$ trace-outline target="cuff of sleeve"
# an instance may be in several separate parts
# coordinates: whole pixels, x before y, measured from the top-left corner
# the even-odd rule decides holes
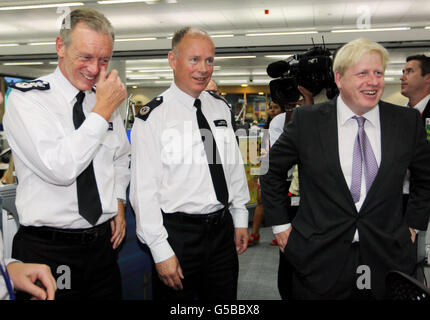
[[[94,136],[98,137],[98,139],[101,139],[106,133],[108,129],[109,124],[108,123],[103,117],[98,114],[94,112],[91,112],[87,117],[85,122],[81,125],[86,127],[84,128],[94,134]]]
[[[125,200],[127,199],[126,194],[127,185],[125,188],[121,186],[117,186],[115,189],[116,198],[119,199]]]
[[[282,232],[285,231],[291,227],[291,223],[288,223],[288,224],[272,226],[272,228],[273,234],[277,234]]]
[[[155,263],[158,263],[168,259],[169,258],[175,255],[175,253],[168,242],[166,241],[162,241],[164,242],[154,245],[150,246],[150,250]]]
[[[16,262],[22,262],[20,261],[15,259],[9,258],[7,259],[5,259],[5,264],[6,266],[11,263]]]
[[[231,208],[229,209],[233,219],[233,223],[235,228],[248,228],[248,218],[249,214],[247,209],[237,208]]]

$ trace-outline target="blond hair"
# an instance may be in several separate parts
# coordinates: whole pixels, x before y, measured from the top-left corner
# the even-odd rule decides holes
[[[364,54],[369,53],[375,53],[379,54],[382,60],[384,70],[389,59],[388,52],[383,46],[377,43],[364,38],[360,38],[352,41],[346,44],[339,49],[336,54],[333,65],[333,70],[336,74],[336,72],[343,76],[346,70],[350,67],[358,63]]]

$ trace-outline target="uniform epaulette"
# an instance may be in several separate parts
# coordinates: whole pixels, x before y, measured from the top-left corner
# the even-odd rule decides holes
[[[23,92],[24,92],[35,89],[38,90],[46,90],[50,89],[50,85],[49,82],[41,80],[36,80],[32,81],[25,81],[21,82],[13,83],[9,85],[11,88],[17,89]]]
[[[209,91],[208,92],[209,94],[215,98],[220,100],[224,102],[229,107],[227,108],[231,109],[231,107],[226,100],[222,97],[216,94]]]
[[[136,117],[145,121],[146,121],[150,113],[163,102],[163,98],[162,96],[158,96],[152,100],[143,107],[140,110]]]

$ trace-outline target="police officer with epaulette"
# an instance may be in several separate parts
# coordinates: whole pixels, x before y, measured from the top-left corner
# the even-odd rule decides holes
[[[168,90],[141,109],[132,129],[132,147],[130,200],[136,214],[138,238],[149,246],[155,265],[153,281],[153,299],[193,300],[197,299],[212,300],[237,299],[238,255],[246,250],[248,241],[248,212],[245,205],[250,200],[243,163],[232,126],[230,111],[225,101],[204,91],[212,75],[214,59],[214,45],[207,33],[200,29],[187,27],[176,32],[172,40],[172,49],[167,56],[174,73],[174,81]]]
[[[129,146],[125,130],[117,108],[126,97],[126,91],[116,71],[105,73],[112,55],[114,40],[113,29],[109,21],[100,13],[91,9],[79,9],[71,12],[65,21],[70,21],[70,26],[64,23],[56,42],[58,66],[54,73],[32,82],[13,84],[4,119],[5,131],[14,156],[18,182],[16,204],[21,225],[14,239],[12,257],[24,262],[43,263],[49,265],[54,276],[62,278],[56,294],[56,299],[121,299],[121,282],[116,250],[125,236],[125,220],[123,203],[129,181]]]

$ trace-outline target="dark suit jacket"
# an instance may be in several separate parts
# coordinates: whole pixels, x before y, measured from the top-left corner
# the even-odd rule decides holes
[[[324,294],[333,286],[341,271],[350,249],[355,230],[358,229],[360,240],[360,252],[364,264],[369,266],[371,271],[371,284],[374,294],[380,298],[384,298],[385,274],[392,269],[411,274],[416,261],[416,252],[410,238],[409,226],[424,231],[427,227],[430,204],[430,146],[427,142],[419,113],[415,110],[397,106],[380,101],[381,145],[381,164],[377,175],[359,213],[357,211],[343,174],[339,159],[336,99],[322,104],[297,108],[290,123],[286,126],[284,132],[270,150],[268,173],[261,177],[263,202],[265,210],[265,221],[270,225],[278,225],[290,222],[287,211],[285,180],[289,168],[298,162],[301,200],[298,213],[292,224],[293,228],[284,252],[291,264],[304,278],[305,284],[317,293]],[[406,213],[402,215],[402,186],[407,167],[411,172],[411,179],[414,185]]]
[[[430,99],[426,106],[422,114],[423,123],[425,127],[425,120],[426,118],[430,118]]]

